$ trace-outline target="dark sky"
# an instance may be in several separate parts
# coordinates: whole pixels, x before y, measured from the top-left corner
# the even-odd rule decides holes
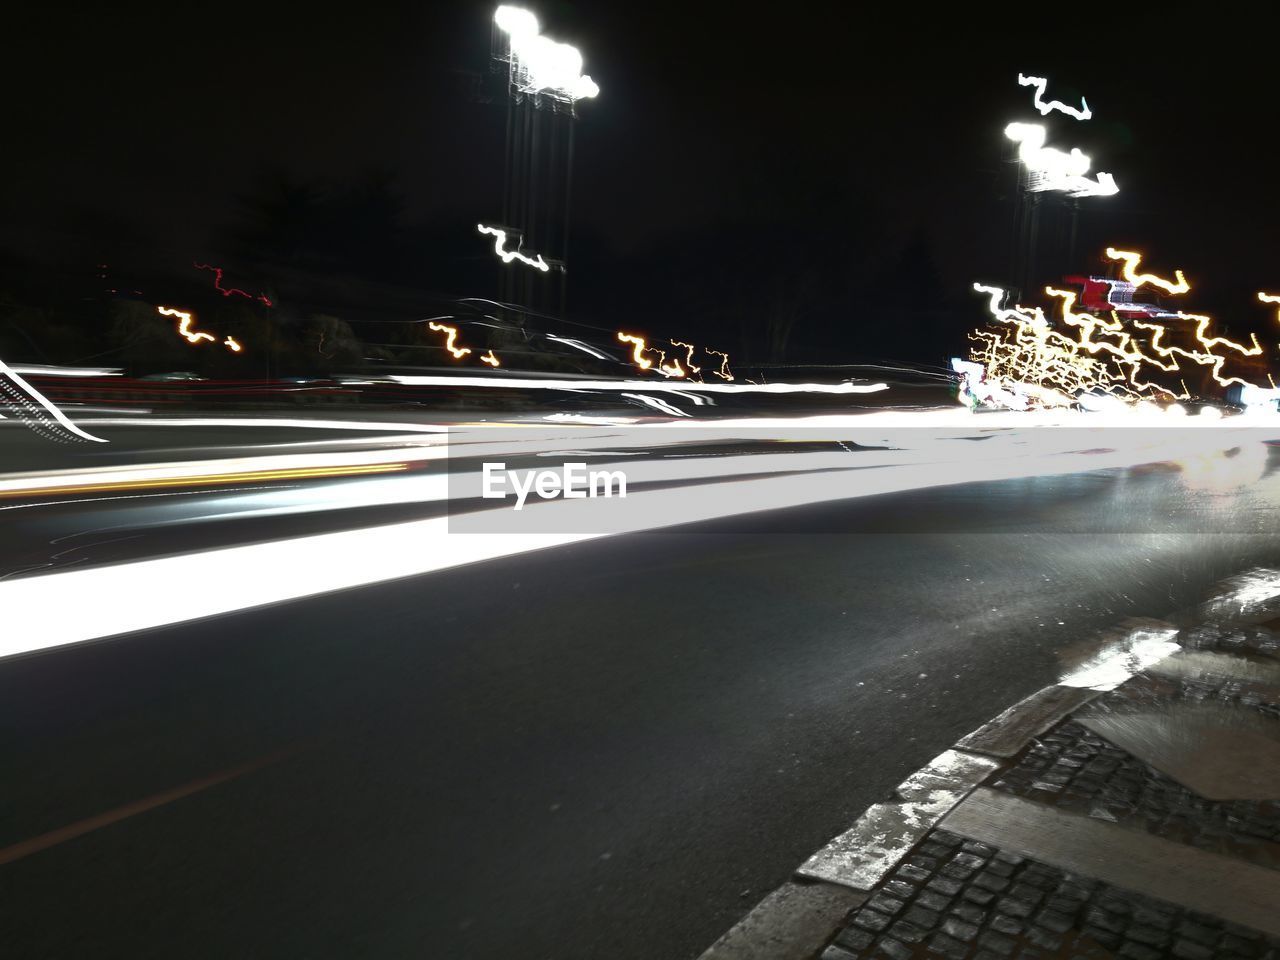
[[[1265,28],[1202,6],[1194,18],[1159,11],[1143,18],[1092,5],[1034,21],[1012,7],[998,14],[973,6],[935,18],[922,4],[818,6],[774,4],[762,15],[746,4],[590,4],[553,1],[534,5],[549,35],[579,45],[602,95],[581,105],[575,178],[574,254],[594,272],[590,282],[578,281],[577,312],[608,326],[614,293],[682,313],[680,292],[662,290],[663,256],[688,259],[688,235],[731,240],[753,224],[770,224],[776,239],[835,228],[860,237],[863,251],[848,273],[863,278],[832,308],[834,324],[857,326],[860,298],[885,299],[876,282],[912,240],[930,250],[944,291],[962,298],[971,279],[1001,282],[1008,271],[1008,209],[999,202],[1010,181],[1009,153],[1001,131],[1011,119],[1037,120],[1017,72],[1048,75],[1051,96],[1085,93],[1096,114],[1088,124],[1051,117],[1055,144],[1084,147],[1120,184],[1119,196],[1084,202],[1081,254],[1115,242],[1148,251],[1153,269],[1183,267],[1198,288],[1197,306],[1260,322],[1250,291],[1280,284],[1273,225],[1277,217],[1274,48]],[[0,246],[29,264],[59,261],[84,253],[76,241],[92,233],[119,245],[121,259],[150,256],[177,264],[216,256],[239,212],[238,201],[270,169],[310,182],[339,182],[377,171],[393,176],[411,222],[431,228],[495,218],[500,206],[503,111],[468,97],[464,74],[488,69],[489,3],[262,5],[30,6],[6,23],[6,139],[0,154]],[[424,288],[464,293],[425,249],[419,280]],[[481,242],[460,233],[459,249]]]

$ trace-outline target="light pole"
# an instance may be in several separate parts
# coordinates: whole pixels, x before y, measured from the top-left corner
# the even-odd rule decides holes
[[[562,317],[567,310],[567,269],[576,101],[595,97],[600,90],[590,77],[582,74],[582,57],[578,49],[543,36],[536,16],[526,9],[503,5],[495,10],[492,49],[495,68],[506,72],[507,111],[502,228],[526,257],[505,260],[500,266],[500,300],[527,310],[557,308]],[[535,256],[551,267],[550,271],[529,270],[528,261]]]
[[[1047,259],[1057,267],[1073,262],[1080,198],[1115,195],[1119,189],[1110,173],[1102,172],[1089,176],[1091,159],[1078,148],[1067,150],[1045,145],[1049,134],[1042,123],[1014,122],[1005,127],[1006,138],[1017,145],[1018,179],[1014,222],[1013,281],[1020,297],[1047,278],[1040,269],[1040,262]],[[1092,113],[1083,97],[1079,109],[1055,100],[1046,102],[1043,98],[1048,81],[1043,78],[1019,75],[1019,85],[1036,87],[1034,105],[1042,117],[1057,111],[1079,121],[1090,120]],[[1046,259],[1040,249],[1044,218],[1048,218],[1047,234],[1054,248]]]

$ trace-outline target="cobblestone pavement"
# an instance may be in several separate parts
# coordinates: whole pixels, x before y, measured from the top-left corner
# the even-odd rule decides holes
[[[905,861],[899,865],[821,955],[822,960],[852,960],[855,956],[900,959],[935,955],[949,960],[1057,957],[1102,958],[1116,956],[1139,960],[1159,960],[1167,955],[1192,960],[1280,957],[1280,943],[1256,932],[1039,863],[938,829]]]
[[[821,960],[940,957],[950,960],[1008,960],[1040,957],[1211,960],[1218,958],[1280,958],[1280,939],[1183,906],[1150,897],[936,827],[889,873],[820,953]],[[1280,633],[1266,627],[1211,623],[1180,632],[1178,641],[1185,652],[1231,654],[1234,674],[1176,675],[1154,669],[1141,673],[1032,740],[1020,754],[989,777],[984,786],[1086,819],[1104,821],[1215,855],[1280,870],[1280,799],[1209,799],[1082,725],[1080,716],[1171,708],[1179,704],[1218,704],[1280,723],[1280,690],[1247,675],[1260,664],[1270,671],[1280,662]]]

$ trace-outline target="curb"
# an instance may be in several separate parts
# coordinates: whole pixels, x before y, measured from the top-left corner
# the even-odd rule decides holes
[[[1280,615],[1280,571],[1260,568],[1219,583],[1212,600],[1164,620],[1128,619],[1095,640],[1092,655],[1057,683],[1041,688],[970,733],[901,783],[886,802],[873,804],[847,829],[799,866],[795,877],[771,893],[699,956],[699,960],[811,960],[829,942],[880,881],[900,863],[917,843],[995,771],[1007,765],[1034,737],[1050,729],[1100,695],[1145,670],[1187,655],[1174,639],[1190,618],[1255,624]]]

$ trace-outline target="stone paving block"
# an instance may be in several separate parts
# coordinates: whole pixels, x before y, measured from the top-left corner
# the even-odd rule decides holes
[[[881,891],[868,900],[865,907],[882,913],[891,915],[896,913],[906,905],[903,901],[891,896],[887,892]]]
[[[915,903],[918,905],[928,909],[941,912],[947,910],[951,902],[951,898],[940,895],[936,893],[926,892],[921,894],[916,898]]]
[[[909,946],[891,938],[884,938],[877,946],[877,951],[876,955],[886,957],[890,960],[910,960],[914,954],[913,949]]]
[[[874,932],[878,932],[886,928],[891,922],[891,917],[872,910],[863,909],[859,911],[853,922],[858,926]]]
[[[928,946],[931,951],[950,960],[963,960],[969,951],[968,945],[945,934],[939,932],[930,940]]]
[[[926,889],[931,890],[943,896],[952,897],[959,893],[964,888],[960,882],[939,876],[935,876],[926,883]]]
[[[952,918],[944,921],[942,925],[942,931],[955,939],[967,942],[973,940],[979,930],[978,925],[956,918]]]
[[[882,890],[895,897],[905,900],[909,900],[916,894],[916,890],[915,886],[900,879],[895,879],[886,883],[882,886]]]
[[[1026,939],[1037,946],[1049,951],[1057,951],[1062,944],[1062,938],[1055,934],[1040,927],[1031,927],[1026,934]]]
[[[905,920],[928,929],[934,928],[939,922],[941,917],[940,913],[923,907],[913,906],[902,914]]]
[[[854,927],[848,927],[835,938],[835,944],[855,953],[859,953],[869,948],[875,939],[875,935],[871,932]]]
[[[906,943],[919,943],[929,935],[931,931],[904,919],[896,922],[889,929],[886,935]]]
[[[990,928],[1000,933],[1012,936],[1020,936],[1025,928],[1025,924],[1016,918],[1001,914],[996,914],[990,918]]]
[[[962,897],[966,900],[982,906],[986,906],[994,900],[995,896],[993,892],[982,889],[975,886],[964,890]]]
[[[984,949],[989,950],[1003,957],[1011,955],[1017,946],[1017,942],[1012,937],[1001,934],[992,930],[989,930],[980,934],[978,938],[978,944]]]

